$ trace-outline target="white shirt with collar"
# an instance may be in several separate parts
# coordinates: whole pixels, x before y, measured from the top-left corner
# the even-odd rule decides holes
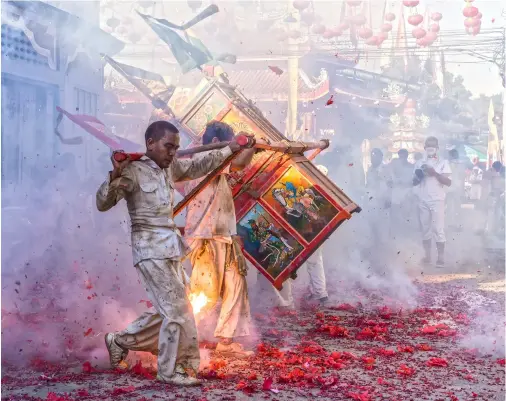
[[[112,181],[108,178],[101,186],[97,192],[97,208],[101,211],[105,211],[111,208],[123,198],[126,200],[132,227],[132,246],[134,265],[145,259],[174,259],[179,260],[188,254],[189,248],[182,239],[173,219],[174,195],[174,182],[191,180],[201,178],[220,165],[232,152],[229,146],[220,150],[211,151],[203,157],[179,160],[175,159],[168,168],[162,169],[152,160],[145,156],[140,159],[129,164],[123,171],[120,177]]]
[[[436,177],[426,175],[418,185],[418,189],[416,193],[421,201],[429,202],[434,201],[444,201],[446,197],[446,192],[448,187],[445,186],[438,181]],[[449,162],[436,156],[431,158],[425,157],[416,163],[414,169],[420,169],[424,165],[431,167],[439,174],[449,175],[450,179],[452,171]]]

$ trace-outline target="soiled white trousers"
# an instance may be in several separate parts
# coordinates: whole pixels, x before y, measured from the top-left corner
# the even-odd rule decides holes
[[[426,201],[420,200],[418,206],[418,213],[422,235],[424,241],[433,239],[437,242],[446,242],[445,231],[445,200],[437,201]]]
[[[246,336],[250,335],[251,318],[246,277],[239,273],[237,261],[233,260],[226,256],[232,252],[232,245],[225,242],[214,240],[197,240],[192,243],[192,252],[190,256],[192,266],[191,283],[191,290],[192,294],[204,293],[209,300],[203,312],[212,310],[221,298],[221,308],[214,336],[221,338],[230,338]]]
[[[175,372],[197,373],[200,360],[197,331],[191,305],[187,296],[189,281],[180,261],[166,259],[160,260],[146,259],[136,265],[142,284],[146,290],[148,298],[152,303],[156,312],[146,312],[133,322],[123,331],[116,333],[116,342],[123,348],[135,351],[146,351],[158,355],[158,375],[162,380],[170,378]]]

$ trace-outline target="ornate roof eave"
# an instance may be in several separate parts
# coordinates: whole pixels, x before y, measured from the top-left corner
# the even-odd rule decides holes
[[[2,2],[2,24],[7,24],[23,31],[37,52],[48,59],[48,64],[51,69],[56,70],[58,64],[56,47],[59,46],[66,49],[65,55],[67,59],[64,62],[64,71],[80,52],[84,52],[92,59],[91,55],[102,53],[113,55],[121,51],[125,44],[99,28],[67,12],[40,1],[19,1],[11,0]],[[53,40],[50,49],[41,44],[41,36],[48,35],[54,38],[58,37],[59,41]],[[58,26],[72,26],[72,33],[79,32],[79,34],[68,35],[68,31],[59,30]],[[36,26],[41,26],[44,28],[37,31]]]
[[[350,92],[337,88],[333,88],[334,90],[335,101],[340,102],[345,101],[350,102],[350,97],[354,104],[359,104],[363,106],[370,107],[382,108],[392,110],[399,108],[404,101],[406,96],[401,96],[393,100],[387,100],[379,98],[363,96],[355,93]]]

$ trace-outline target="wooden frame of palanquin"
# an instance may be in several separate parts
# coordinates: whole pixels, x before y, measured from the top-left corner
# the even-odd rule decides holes
[[[356,204],[328,178],[323,174],[302,154],[292,154],[269,151],[263,151],[256,154],[251,164],[243,171],[230,174],[229,183],[232,189],[238,224],[256,205],[260,205],[277,224],[302,246],[302,250],[292,259],[276,277],[272,277],[260,263],[245,250],[245,256],[277,289],[281,289],[284,281],[289,278],[336,229],[343,222],[351,217],[352,213],[360,211],[360,207]],[[215,79],[210,79],[208,85],[203,88],[188,105],[179,121],[193,137],[194,142],[199,142],[207,123],[213,120],[222,121],[230,124],[236,133],[241,131],[251,133],[257,138],[261,138],[268,142],[285,142],[289,146],[290,142],[263,116],[261,111],[234,87]],[[334,216],[315,237],[310,240],[306,239],[286,221],[284,217],[262,198],[275,183],[291,168],[296,169],[300,175],[332,205],[337,212]],[[206,183],[210,181],[217,173],[211,173],[207,178]]]

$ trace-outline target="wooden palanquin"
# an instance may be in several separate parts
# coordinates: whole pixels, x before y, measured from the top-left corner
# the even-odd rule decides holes
[[[237,233],[241,238],[245,256],[276,288],[281,289],[282,285],[331,234],[344,221],[361,209],[348,196],[323,174],[303,154],[291,154],[268,151],[262,151],[255,154],[253,161],[247,169],[229,174],[229,183],[233,192],[237,223]],[[197,94],[187,107],[180,120],[185,132],[198,144],[208,122],[215,120],[225,122],[233,128],[236,134],[243,131],[269,142],[289,142],[263,115],[261,111],[233,87],[216,80],[210,80]]]

